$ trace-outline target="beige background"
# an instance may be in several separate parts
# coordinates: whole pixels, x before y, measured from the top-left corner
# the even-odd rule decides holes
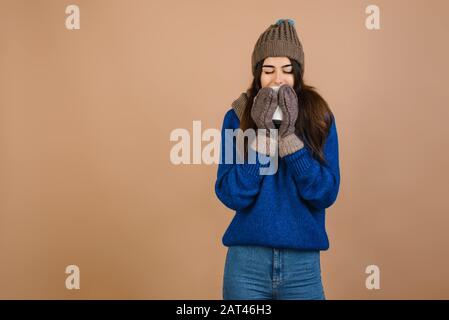
[[[328,299],[449,298],[449,268],[448,151],[449,47],[447,40],[449,1],[428,1],[259,1],[35,1],[1,0],[0,11],[0,298],[53,298],[221,299],[222,277],[226,250],[220,239],[233,215],[215,196],[216,165],[172,165],[169,159],[171,130],[184,127],[192,133],[192,120],[202,120],[202,128],[221,128],[223,117],[231,103],[250,84],[250,55],[259,34],[280,17],[294,18],[305,50],[306,82],[317,87],[336,115],[340,146],[341,185],[338,200],[327,212],[327,227],[332,247],[322,254],[323,281]],[[70,31],[65,28],[65,6],[78,3],[81,11],[81,30]],[[374,291],[365,289],[365,268],[372,263],[381,268],[381,290]],[[76,263],[81,268],[81,290],[65,289],[65,266]],[[380,6],[381,31],[365,29],[365,7],[371,4]]]

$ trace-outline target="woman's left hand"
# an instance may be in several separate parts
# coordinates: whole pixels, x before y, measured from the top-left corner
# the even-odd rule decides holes
[[[292,87],[288,85],[282,85],[278,91],[278,102],[284,116],[279,129],[279,153],[280,157],[284,157],[297,151],[304,147],[304,142],[295,134],[295,125],[298,117],[299,107],[298,97],[297,97],[296,93]]]
[[[284,118],[281,123],[279,130],[279,138],[283,138],[295,132],[295,125],[298,115],[298,107],[299,109],[298,98],[296,93],[292,87],[288,85],[282,85],[278,91],[278,100],[279,106],[283,113]]]

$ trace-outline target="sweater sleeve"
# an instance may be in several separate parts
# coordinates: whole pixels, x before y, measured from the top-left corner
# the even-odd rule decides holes
[[[291,154],[284,157],[287,166],[292,174],[299,191],[299,195],[308,203],[316,209],[324,209],[330,207],[336,200],[339,191],[340,179],[339,161],[338,140],[335,119],[333,116],[328,136],[324,145],[324,156],[328,163],[324,164],[313,158],[310,149],[306,146]]]
[[[225,146],[226,138],[225,129],[235,130],[238,125],[238,121],[232,109],[225,115],[222,127],[221,134],[221,146],[220,161],[217,172],[217,178],[215,184],[215,192],[218,198],[224,205],[233,210],[240,210],[249,206],[254,202],[258,195],[260,190],[264,175],[261,175],[259,170],[263,167],[258,158],[254,162],[236,163],[236,138],[232,135],[232,162],[226,161],[225,152]]]

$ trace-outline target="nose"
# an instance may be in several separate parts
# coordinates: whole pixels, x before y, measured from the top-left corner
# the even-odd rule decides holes
[[[284,84],[283,81],[276,81],[275,80],[274,85],[279,87],[283,85]]]
[[[275,79],[274,78],[274,83],[276,86],[280,86],[284,84],[284,80],[281,72],[276,72]]]

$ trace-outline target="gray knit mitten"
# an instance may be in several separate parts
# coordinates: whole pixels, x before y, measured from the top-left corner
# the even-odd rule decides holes
[[[251,116],[255,123],[258,129],[265,129],[265,132],[257,130],[257,141],[253,140],[250,145],[254,150],[267,155],[274,156],[277,148],[277,135],[273,134],[276,129],[272,120],[273,116],[278,104],[278,95],[271,87],[265,87],[260,89],[253,101],[253,105],[251,111]]]
[[[278,96],[279,106],[283,113],[283,119],[281,125],[279,129],[279,154],[281,158],[289,154],[291,154],[302,148],[304,145],[303,143],[295,133],[295,125],[298,115],[299,106],[298,99],[296,93],[292,87],[288,85],[282,85],[278,91]]]

